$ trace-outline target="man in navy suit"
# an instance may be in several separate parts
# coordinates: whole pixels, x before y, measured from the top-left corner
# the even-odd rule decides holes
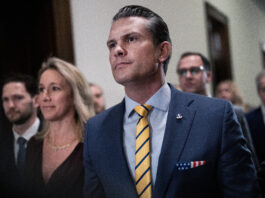
[[[247,114],[246,117],[248,122],[252,137],[254,146],[261,166],[260,175],[261,185],[263,190],[263,194],[265,198],[265,70],[263,70],[257,75],[256,79],[256,83],[257,91],[261,101],[261,105],[257,108]]]
[[[25,74],[14,74],[9,76],[4,80],[2,88],[2,103],[5,115],[12,126],[1,129],[2,136],[0,142],[0,176],[1,174],[0,183],[4,183],[0,187],[1,197],[8,197],[17,196],[21,197],[22,188],[23,170],[23,161],[25,157],[25,150],[27,145],[27,141],[34,135],[35,135],[40,128],[40,120],[37,115],[37,110],[38,106],[37,99],[37,84],[34,78]],[[22,138],[24,145],[20,146],[18,140]]]
[[[210,97],[210,94],[207,89],[207,85],[211,82],[212,78],[212,67],[209,60],[202,54],[198,52],[184,52],[180,57],[177,67],[176,71],[177,71],[179,81],[179,85],[182,91],[192,93],[204,95]],[[252,159],[254,163],[256,170],[259,170],[259,165],[256,153],[251,136],[247,121],[246,120],[245,115],[242,108],[233,104],[233,107],[240,125],[247,144],[248,149],[251,151]],[[227,99],[226,97],[222,99]]]
[[[264,161],[265,161],[265,70],[263,70],[257,75],[256,80],[257,91],[261,101],[261,105],[257,108],[247,114],[246,117],[249,124],[250,129],[254,144],[260,163]]]
[[[152,11],[141,6],[125,6],[114,16],[107,44],[109,51],[109,58],[113,75],[116,81],[124,86],[126,95],[123,101],[115,106],[94,117],[87,122],[85,132],[84,158],[85,174],[85,182],[84,191],[85,197],[100,198],[124,198],[151,197],[155,198],[207,197],[258,197],[258,185],[254,167],[251,159],[249,150],[244,146],[245,142],[230,102],[193,94],[180,92],[165,82],[165,76],[171,53],[171,42],[167,26],[161,17]],[[144,116],[139,118],[134,107],[140,105],[148,107],[148,123],[145,127],[150,129],[151,136],[144,141],[151,145],[151,151],[142,159],[151,158],[151,168],[146,169],[146,173],[136,182],[135,165],[135,152],[136,126]],[[151,172],[151,185],[147,185],[140,194],[136,184]],[[146,194],[144,189],[151,189],[151,194]],[[145,103],[152,106],[151,110]],[[145,132],[145,128],[141,131]]]

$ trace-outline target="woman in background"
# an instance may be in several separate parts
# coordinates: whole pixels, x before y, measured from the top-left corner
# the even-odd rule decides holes
[[[43,63],[42,67],[39,72],[39,94],[38,98],[41,112],[45,121],[43,130],[28,143],[25,173],[25,184],[30,196],[37,197],[54,197],[58,198],[63,197],[65,198],[82,197],[84,172],[82,163],[83,159],[83,147],[84,125],[87,120],[94,115],[94,111],[92,97],[88,84],[83,75],[79,72],[77,68],[69,63],[53,57]]]
[[[225,99],[231,101],[231,103],[238,106],[242,108],[245,113],[248,112],[250,107],[246,104],[244,102],[238,87],[236,85],[232,80],[223,80],[225,81],[221,81],[217,86],[216,91],[216,97]]]

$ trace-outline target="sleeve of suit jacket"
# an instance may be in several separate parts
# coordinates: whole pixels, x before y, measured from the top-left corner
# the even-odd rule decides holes
[[[236,123],[235,114],[232,109],[228,102],[225,108],[221,141],[220,158],[218,165],[218,175],[220,184],[219,185],[219,189],[221,193],[221,197],[259,197],[259,187],[257,181],[256,173],[251,159],[249,150],[244,146],[245,144],[244,140],[242,137],[242,133],[238,124]]]

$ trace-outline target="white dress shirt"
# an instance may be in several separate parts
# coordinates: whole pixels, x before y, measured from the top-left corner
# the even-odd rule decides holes
[[[33,136],[37,133],[40,123],[40,122],[39,118],[36,118],[32,126],[28,128],[22,136],[20,136],[13,128],[14,140],[14,148],[15,162],[17,162],[17,158],[19,149],[19,144],[17,143],[17,139],[20,137],[22,137],[26,139],[27,141],[28,142],[32,136]],[[24,145],[27,146],[27,143]]]

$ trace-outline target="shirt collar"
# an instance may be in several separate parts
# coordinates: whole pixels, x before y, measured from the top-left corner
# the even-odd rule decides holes
[[[32,126],[27,129],[24,134],[20,136],[21,135],[17,135],[19,134],[13,129],[13,133],[15,138],[15,142],[19,137],[22,137],[26,139],[28,142],[30,138],[37,133],[40,123],[40,122],[39,118],[36,118]]]
[[[166,83],[164,83],[160,89],[150,98],[148,100],[145,104],[152,105],[154,109],[156,109],[167,112],[168,110],[171,97],[171,91],[169,85]],[[140,104],[130,98],[126,95],[125,96],[125,116],[128,117],[132,115],[133,110],[135,106],[140,105]]]

